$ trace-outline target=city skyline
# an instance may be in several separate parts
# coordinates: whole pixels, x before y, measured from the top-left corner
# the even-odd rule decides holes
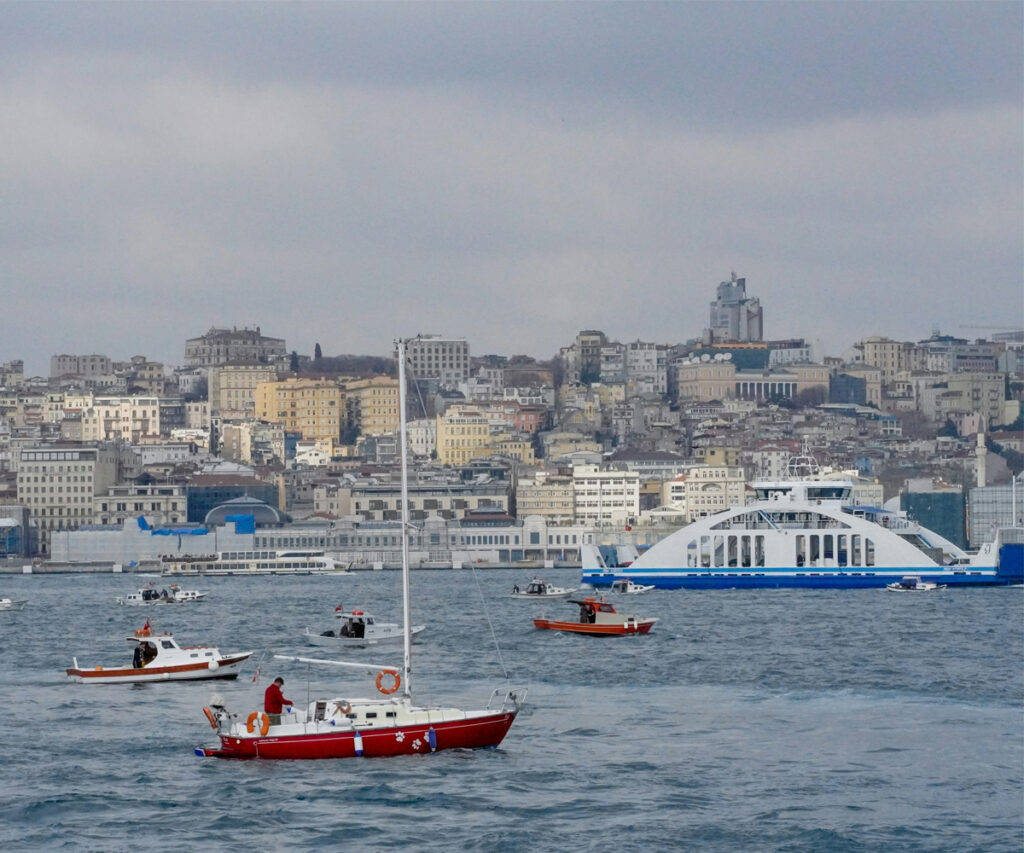
[[[614,339],[679,343],[701,335],[716,286],[735,269],[764,307],[764,337],[820,339],[834,356],[869,334],[921,341],[934,329],[969,340],[1024,321],[1024,157],[1022,153],[1022,6],[1008,3],[340,4],[85,4],[0,5],[0,113],[7,131],[0,141],[5,207],[2,239],[7,319],[0,362],[22,358],[30,375],[45,375],[52,354],[94,352],[181,364],[184,342],[214,326],[259,326],[300,353],[387,355],[395,338],[423,332],[466,337],[473,352],[549,358],[583,329],[601,329]]]

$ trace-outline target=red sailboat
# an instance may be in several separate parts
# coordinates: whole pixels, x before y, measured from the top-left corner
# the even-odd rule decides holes
[[[303,706],[285,706],[279,715],[259,711],[231,713],[221,697],[214,697],[203,712],[219,737],[219,746],[196,748],[197,755],[230,758],[297,759],[387,756],[431,752],[443,749],[498,747],[525,701],[526,688],[494,690],[486,706],[473,710],[445,707],[424,707],[413,704],[410,686],[411,656],[411,622],[408,538],[403,532],[408,525],[408,505],[406,421],[405,341],[398,341],[402,490],[402,553],[404,656],[402,667],[279,656],[274,657],[314,665],[333,665],[377,673],[376,684],[380,697],[350,699],[345,693],[316,699]]]
[[[579,618],[574,621],[551,620],[544,617],[534,619],[535,628],[558,630],[567,632],[601,636],[614,636],[632,634],[647,634],[658,620],[658,617],[646,617],[618,613],[612,604],[599,598],[587,597],[580,600],[569,600],[569,603],[579,605]]]

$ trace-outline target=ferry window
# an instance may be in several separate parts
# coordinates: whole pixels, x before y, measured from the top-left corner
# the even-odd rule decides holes
[[[873,541],[865,537],[864,543],[865,545],[865,566],[875,566],[875,553]]]
[[[765,567],[765,562],[764,535],[755,535],[755,565],[759,567]]]
[[[804,566],[806,562],[806,553],[805,536],[801,534],[795,537],[795,545],[796,549],[795,560],[795,564],[798,568]]]
[[[751,565],[751,536],[747,535],[741,537],[741,566],[748,569]]]
[[[724,545],[723,536],[717,535],[714,538],[713,554],[714,552],[714,564],[717,568],[723,566],[725,562]]]
[[[861,535],[857,534],[853,534],[851,537],[851,565],[856,566],[862,566],[861,553]]]
[[[737,541],[738,537],[734,535],[727,536],[727,565],[731,567],[736,567],[738,558],[737,551],[738,542]]]
[[[835,555],[834,552],[834,536],[831,534],[822,536],[823,552],[824,559],[830,561],[834,560]]]
[[[842,534],[838,536],[838,564],[841,568],[847,566],[848,562],[847,540],[847,536]]]
[[[692,568],[697,566],[697,545],[696,541],[691,541],[687,547],[687,567]]]
[[[706,535],[701,537],[701,567],[705,568],[709,568],[711,564],[711,537]]]
[[[820,536],[816,535],[810,535],[808,537],[810,548],[810,565],[817,566],[820,559]]]

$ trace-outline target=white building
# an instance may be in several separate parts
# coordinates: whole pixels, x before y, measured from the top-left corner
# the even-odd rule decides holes
[[[469,377],[469,345],[465,338],[449,338],[437,335],[422,335],[407,341],[406,346],[407,366],[412,378],[417,380],[436,379],[441,387],[456,388]]]
[[[639,496],[640,474],[630,471],[604,471],[597,465],[575,465],[573,469],[573,482],[576,522],[586,527],[596,527],[609,526],[622,527],[636,523],[636,519],[639,515]]]

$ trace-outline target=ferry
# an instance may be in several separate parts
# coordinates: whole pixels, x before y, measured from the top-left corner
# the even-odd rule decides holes
[[[160,558],[162,574],[170,576],[197,575],[302,575],[328,573],[344,573],[346,568],[321,551],[283,551],[264,550],[260,551],[230,551],[204,555],[164,555]]]
[[[851,503],[852,480],[804,479],[754,482],[755,500],[698,520],[666,537],[633,560],[616,560],[615,548],[582,545],[582,582],[596,589],[608,589],[621,578],[663,589],[700,589],[813,588],[826,589],[883,588],[909,575],[952,588],[985,585],[1014,585],[1024,583],[1024,531],[1017,529],[998,531],[1002,535],[972,554],[907,517],[905,513]]]

